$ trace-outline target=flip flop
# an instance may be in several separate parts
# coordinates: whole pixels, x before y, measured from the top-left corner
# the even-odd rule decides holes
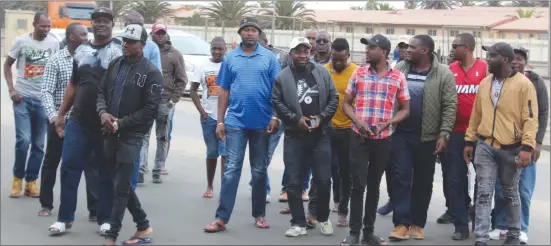
[[[270,227],[267,221],[263,218],[257,218],[255,221],[255,226],[258,228],[262,229],[266,229]]]
[[[211,198],[213,197],[213,192],[211,191],[207,191],[205,192],[204,192],[202,196],[204,198],[208,198],[206,199]]]
[[[150,243],[153,241],[151,237],[145,236],[140,237],[134,236],[129,239],[121,242],[121,244],[126,246],[137,245],[149,244]],[[127,241],[135,240],[139,240],[134,243],[130,243]]]
[[[283,208],[281,209],[280,209],[279,213],[282,214],[290,214],[291,213],[290,208]]]
[[[226,230],[226,228],[223,222],[219,221],[215,221],[205,227],[204,230],[204,232],[209,233],[214,233],[221,232]]]

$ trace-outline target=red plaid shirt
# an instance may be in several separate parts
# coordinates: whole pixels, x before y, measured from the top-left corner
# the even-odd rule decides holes
[[[368,65],[357,69],[351,77],[345,93],[355,97],[355,113],[357,118],[362,121],[366,122],[368,126],[376,124],[380,122],[388,121],[393,117],[396,98],[400,103],[410,99],[406,79],[403,73],[396,69],[389,69],[386,75],[377,81],[377,73]],[[377,135],[368,137],[374,139],[383,139],[389,137],[394,131],[390,125],[389,127],[383,130]],[[359,131],[354,123],[352,129],[359,134]]]

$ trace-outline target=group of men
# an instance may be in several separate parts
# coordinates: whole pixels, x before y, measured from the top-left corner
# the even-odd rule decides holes
[[[59,163],[61,184],[60,205],[56,221],[48,229],[51,235],[63,234],[72,227],[75,217],[78,188],[83,170],[85,172],[89,219],[97,222],[100,227],[100,235],[105,236],[105,245],[115,245],[126,209],[130,212],[137,227],[136,233],[128,240],[122,242],[126,245],[137,245],[151,242],[152,228],[134,190],[137,182],[143,183],[143,175],[139,175],[141,150],[147,152],[150,131],[155,121],[158,145],[152,179],[156,183],[161,183],[160,173],[163,169],[168,150],[171,120],[175,105],[182,95],[187,79],[182,55],[169,44],[166,25],[156,24],[152,29],[153,41],[148,41],[149,35],[143,26],[144,19],[138,12],[130,12],[124,17],[125,29],[115,38],[113,34],[114,16],[110,9],[101,7],[91,13],[93,38],[89,41],[86,27],[78,23],[72,23],[66,28],[65,39],[61,42],[49,34],[51,26],[50,18],[44,13],[38,11],[33,19],[34,32],[16,38],[4,65],[4,74],[13,103],[16,132],[16,158],[13,171],[14,177],[10,197],[19,197],[23,189],[22,180],[26,180],[24,196],[39,197],[41,206],[38,215],[42,217],[52,216],[53,206],[53,188]],[[17,83],[13,84],[12,65],[17,61],[18,70]],[[35,183],[42,165],[40,189]],[[44,155],[44,142],[47,135],[47,147]],[[31,149],[27,160],[29,145]]]
[[[350,61],[350,48],[347,39],[335,38],[325,31],[308,30],[303,37],[292,38],[288,52],[271,47],[256,18],[248,17],[241,21],[238,32],[243,41],[227,54],[225,39],[216,36],[211,42],[211,59],[199,66],[197,78],[186,78],[182,55],[170,45],[165,24],[154,24],[151,43],[143,26],[143,16],[128,14],[122,40],[112,37],[113,15],[108,8],[97,8],[92,14],[93,40],[88,41],[86,28],[76,23],[67,26],[65,47],[59,51],[59,45],[48,33],[51,23],[45,14],[37,13],[34,20],[35,32],[17,38],[8,56],[4,69],[16,121],[16,157],[11,197],[18,197],[22,189],[22,178],[26,180],[25,195],[41,198],[40,216],[51,216],[56,169],[61,160],[61,194],[58,218],[48,231],[53,234],[65,233],[73,225],[80,177],[85,170],[90,218],[97,220],[106,245],[115,244],[126,208],[130,211],[138,230],[124,245],[151,243],[152,228],[134,190],[143,180],[151,125],[156,122],[157,144],[153,181],[159,183],[169,147],[171,118],[187,81],[191,79],[191,98],[199,113],[206,148],[207,189],[203,194],[204,199],[214,197],[213,181],[219,156],[221,160],[221,184],[215,220],[204,228],[205,232],[224,232],[233,212],[247,143],[251,168],[252,215],[257,228],[269,228],[265,210],[270,191],[267,169],[282,135],[285,168],[280,199],[290,205],[280,213],[291,213],[291,226],[284,234],[290,237],[307,235],[307,228],[320,227],[322,235],[332,235],[333,229],[330,219],[332,193],[338,227],[350,227],[350,232],[340,245],[366,244],[383,245],[386,241],[374,233],[380,183],[385,172],[390,201],[377,211],[382,214],[393,213],[394,228],[388,237],[392,240],[423,239],[428,209],[431,200],[436,162],[442,163],[448,209],[444,216],[456,226],[451,239],[462,240],[469,238],[468,164],[473,163],[476,169],[477,185],[474,201],[476,245],[486,245],[488,240],[506,236],[505,245],[527,243],[530,200],[535,181],[535,166],[546,129],[548,114],[548,95],[543,80],[536,73],[524,71],[529,50],[504,43],[481,47],[487,52],[487,61],[474,58],[475,40],[471,34],[461,34],[453,40],[452,51],[455,61],[448,66],[440,63],[434,52],[435,44],[429,35],[419,35],[398,44],[400,62],[391,65],[389,58],[393,46],[383,34],[359,40],[365,45],[365,66],[358,66]],[[39,191],[36,182],[44,153],[43,147],[47,130],[48,143]],[[13,84],[11,67],[17,60],[19,71],[17,84]],[[492,223],[490,212],[494,189],[496,200]],[[28,161],[26,153],[30,144],[32,150]],[[302,201],[309,201],[307,214]],[[200,85],[203,92],[201,99],[197,92]]]
[[[442,217],[455,225],[452,240],[469,239],[469,212],[471,201],[468,192],[468,165],[473,162],[477,172],[477,190],[474,200],[476,245],[485,245],[490,238],[497,239],[490,230],[491,195],[496,191],[495,221],[492,225],[506,238],[505,245],[527,243],[528,206],[536,175],[530,174],[519,175],[533,169],[538,157],[548,118],[547,94],[543,80],[534,73],[523,71],[529,55],[525,48],[502,43],[482,47],[487,53],[487,61],[473,57],[476,39],[469,33],[458,34],[452,45],[453,63],[448,65],[439,63],[433,39],[427,35],[416,35],[408,41],[401,41],[396,48],[399,62],[391,65],[388,58],[393,46],[383,34],[360,40],[366,47],[365,65],[360,67],[350,61],[350,49],[346,38],[332,39],[326,31],[307,30],[304,37],[293,38],[288,53],[270,46],[256,19],[250,17],[241,21],[238,32],[243,41],[227,54],[223,38],[216,38],[211,41],[212,62],[206,64],[192,87],[192,99],[200,114],[207,151],[207,190],[202,197],[213,198],[213,181],[218,157],[222,156],[222,179],[219,204],[214,221],[203,229],[211,233],[224,231],[233,211],[247,143],[251,168],[252,215],[257,228],[269,228],[265,216],[265,204],[270,201],[267,169],[280,137],[284,133],[283,159],[285,166],[280,201],[290,204],[279,212],[291,214],[291,226],[284,234],[290,237],[307,235],[306,229],[320,226],[322,234],[329,235],[334,232],[329,217],[332,184],[334,206],[333,211],[338,213],[337,227],[350,227],[350,235],[342,241],[342,245],[364,244],[381,246],[386,241],[374,234],[376,213],[385,214],[393,213],[394,230],[389,235],[389,240],[423,239],[428,209],[431,200],[436,163],[442,163],[448,211]],[[380,182],[385,171],[390,201],[377,210]],[[531,184],[519,202],[519,179],[521,188]],[[195,91],[200,85],[203,89],[203,103]],[[306,215],[304,211],[303,201],[309,201]],[[307,195],[310,172],[312,177]]]

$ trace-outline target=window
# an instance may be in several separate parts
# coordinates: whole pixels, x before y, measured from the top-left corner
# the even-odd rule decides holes
[[[522,39],[523,37],[522,33],[518,33],[518,39]]]
[[[371,27],[367,27],[366,29],[365,27],[365,33],[368,34],[372,34],[373,33],[373,29]]]
[[[506,34],[505,33],[501,33],[501,35],[500,33],[501,39],[505,39],[506,38]]]
[[[348,33],[352,33],[354,31],[352,26],[347,26],[346,29],[347,34]]]
[[[407,29],[407,35],[415,35],[415,29]]]
[[[386,34],[389,35],[393,35],[394,33],[394,28],[387,28],[386,30]]]
[[[530,39],[535,37],[535,34],[531,33],[530,35],[529,33],[529,37]]]
[[[428,35],[431,36],[437,36],[437,31],[433,29],[429,29],[428,31]]]
[[[72,7],[68,7],[67,10],[68,10],[67,13],[68,17],[75,20],[90,20],[91,18],[91,13],[93,12],[94,8],[88,8]]]
[[[459,35],[459,31],[455,30],[450,30],[449,33],[450,37],[455,37]]]
[[[19,29],[27,29],[27,20],[25,19],[18,19],[16,24],[16,28]]]
[[[481,32],[479,31],[473,31],[473,33],[472,33],[475,38],[481,38]]]
[[[538,38],[541,40],[547,40],[549,39],[548,34],[549,33],[542,33],[538,35]]]
[[[184,55],[208,56],[211,56],[210,48],[210,44],[206,42],[199,38],[191,36],[170,36],[170,40],[174,48],[181,52],[183,56]]]

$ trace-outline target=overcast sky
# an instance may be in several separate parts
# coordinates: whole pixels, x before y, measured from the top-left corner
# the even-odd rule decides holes
[[[365,5],[366,1],[305,1],[307,7],[313,9],[340,9],[338,10],[349,9],[353,6],[361,6]],[[204,5],[208,3],[208,1],[172,1],[170,2],[176,5],[194,5],[198,4],[200,5]],[[388,3],[392,6],[396,8],[403,8],[405,2],[401,1],[379,1],[381,2]]]

